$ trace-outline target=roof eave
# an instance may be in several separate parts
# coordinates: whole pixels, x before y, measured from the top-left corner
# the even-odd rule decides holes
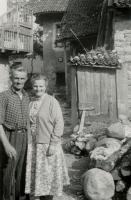
[[[97,36],[97,33],[89,33],[91,34],[87,34],[79,35],[78,38],[81,39],[88,38],[92,37]],[[74,41],[78,40],[76,39],[72,36],[64,36],[66,37],[62,37],[56,41],[64,41],[71,40],[69,41]]]
[[[43,15],[52,14],[56,14],[61,13],[61,14],[67,11],[43,11],[45,12],[42,11],[40,12],[33,12],[35,16],[36,15]]]
[[[109,8],[120,9],[131,9],[131,4],[126,4],[124,5],[123,3],[123,5],[119,3],[116,1],[112,0],[108,0],[108,6]]]

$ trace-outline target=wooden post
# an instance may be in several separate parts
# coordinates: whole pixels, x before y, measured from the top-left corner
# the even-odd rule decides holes
[[[2,52],[6,51],[5,50],[4,42],[4,38],[5,34],[3,33],[5,33],[4,26],[2,26],[2,32],[1,36],[2,46],[1,44],[2,48]]]
[[[66,43],[64,43],[64,58],[65,72],[65,77],[66,91],[66,97],[68,101],[68,75],[67,72],[68,74],[67,69],[68,65],[67,67],[67,61],[66,48]]]
[[[112,49],[113,47],[113,39],[114,41],[112,34],[113,36],[113,24],[114,14],[114,10],[112,9],[108,9],[107,14],[107,20],[106,24],[105,37],[104,45],[106,48],[107,49]]]
[[[101,46],[103,46],[104,40],[104,33],[105,19],[105,12],[107,8],[108,0],[104,0],[103,2],[101,14],[101,19],[100,20],[98,32],[96,44],[96,47]]]
[[[33,52],[33,11],[31,11],[31,24],[32,30],[31,28],[31,33],[30,46],[30,52],[34,53]]]
[[[77,95],[76,80],[76,69],[73,67],[71,67],[71,114],[72,128],[73,130],[74,126],[78,123],[78,115],[77,100]]]

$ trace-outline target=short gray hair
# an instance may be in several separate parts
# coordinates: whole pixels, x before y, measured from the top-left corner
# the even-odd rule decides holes
[[[12,65],[10,71],[10,77],[12,77],[15,72],[23,72],[27,74],[27,70],[25,70],[25,69],[22,65],[22,63],[20,63],[16,65]]]
[[[45,85],[47,88],[48,84],[48,79],[45,75],[39,74],[34,74],[31,78],[31,83],[32,87],[34,83],[36,80],[44,80],[45,81]]]

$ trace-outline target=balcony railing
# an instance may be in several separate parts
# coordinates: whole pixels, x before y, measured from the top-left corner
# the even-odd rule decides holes
[[[27,8],[20,6],[15,8],[14,8],[6,13],[2,16],[0,18],[0,50],[4,52],[5,51],[10,50],[20,52],[32,52],[33,50],[33,30],[32,32],[33,26],[33,16],[32,11]]]

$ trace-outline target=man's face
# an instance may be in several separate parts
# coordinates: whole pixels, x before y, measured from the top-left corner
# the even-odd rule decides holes
[[[14,71],[12,75],[11,81],[12,79],[12,84],[13,88],[17,91],[22,90],[27,79],[27,75],[26,72],[20,71]]]

